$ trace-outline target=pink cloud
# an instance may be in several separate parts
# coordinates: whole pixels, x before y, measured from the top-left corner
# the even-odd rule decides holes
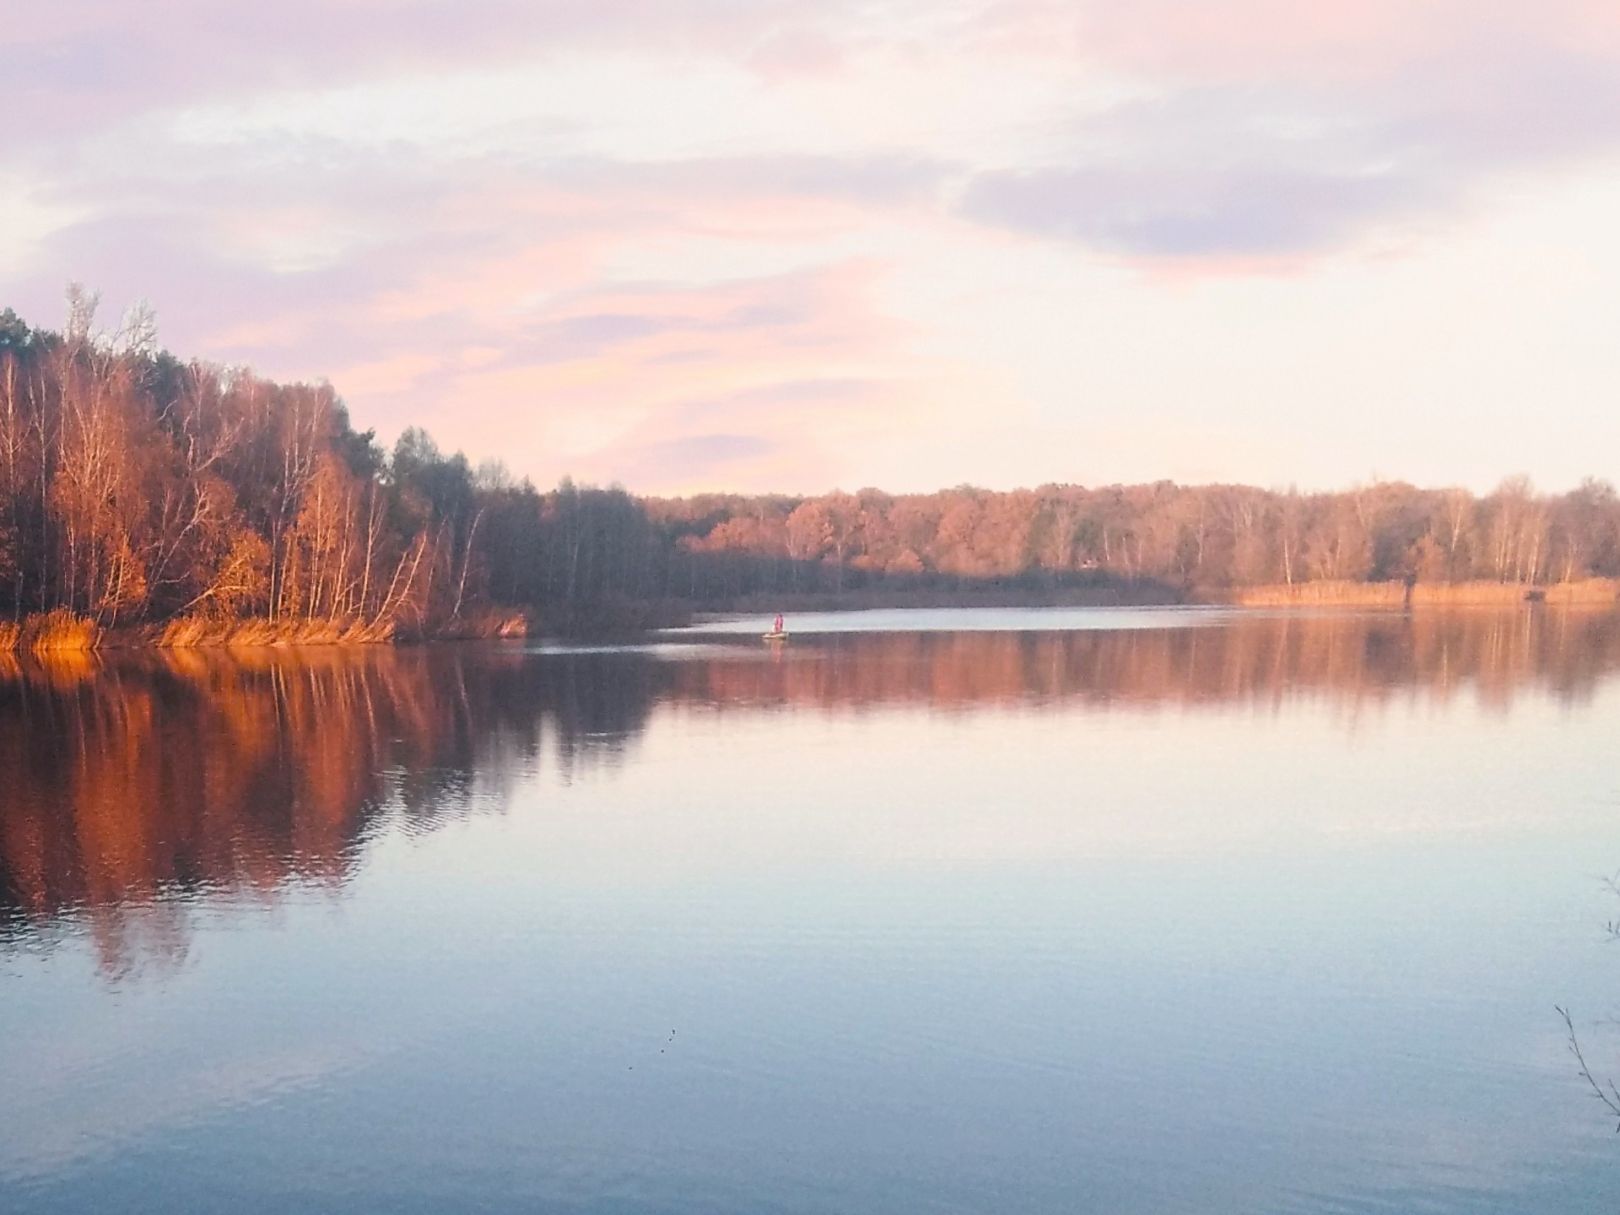
[[[1591,55],[1612,55],[1620,50],[1620,11],[1604,0],[1554,0],[1529,6],[1518,0],[1358,0],[1354,2],[1299,3],[1295,0],[1231,0],[1217,5],[1195,0],[1139,0],[1125,5],[1106,0],[1003,0],[987,9],[974,31],[986,44],[1019,54],[1068,57],[1182,84],[1288,80],[1307,83],[1373,81],[1419,64],[1494,49],[1498,54],[1545,48]]]
[[[1614,5],[1562,0],[1534,7],[1497,0],[1309,4],[1256,0],[1214,5],[1157,0],[1127,5],[1014,0],[991,11],[983,35],[1018,55],[1065,58],[1133,78],[1145,92],[1108,110],[1056,119],[1052,131],[1073,150],[1028,167],[1000,167],[974,176],[962,194],[965,215],[1037,237],[1070,240],[1114,256],[1156,263],[1201,262],[1203,269],[1292,266],[1315,255],[1353,248],[1404,229],[1421,236],[1436,216],[1464,214],[1499,181],[1527,171],[1546,172],[1620,153],[1620,11]]]
[[[831,474],[808,435],[837,436],[855,404],[838,392],[824,399],[818,428],[785,433],[785,396],[772,407],[756,396],[781,383],[822,381],[842,368],[878,381],[909,375],[903,332],[871,302],[883,265],[847,257],[787,273],[622,281],[628,250],[691,240],[816,245],[929,195],[939,180],[938,168],[917,160],[774,158],[635,164],[574,160],[524,169],[492,158],[469,161],[442,179],[376,159],[332,166],[323,147],[309,165],[289,165],[256,151],[105,167],[87,161],[55,186],[62,200],[103,201],[107,213],[56,235],[45,260],[50,269],[14,286],[10,301],[48,324],[66,277],[86,277],[116,303],[147,295],[157,304],[165,341],[181,352],[249,364],[278,377],[332,379],[360,425],[390,433],[409,423],[427,424],[448,447],[465,447],[475,459],[494,454],[544,482],[565,471],[600,479],[652,479],[660,458],[692,466],[663,476],[754,476],[787,460]],[[264,250],[335,233],[357,236],[306,267],[279,268]]]
[[[134,5],[115,0],[64,0],[0,27],[0,78],[8,81],[8,138],[18,143],[103,127],[143,112],[196,102],[247,97],[266,90],[331,86],[399,72],[509,63],[521,58],[584,49],[629,49],[676,55],[700,53],[746,62],[754,56],[766,71],[832,61],[838,54],[832,31],[858,23],[859,8],[852,0],[823,0],[811,14],[788,0],[393,0],[283,0],[277,4],[234,5],[225,13],[214,0],[160,0]]]
[[[332,377],[364,427],[426,422],[447,445],[499,456],[543,480],[561,471],[653,489],[776,484],[822,487],[847,475],[838,450],[865,451],[964,404],[960,377],[912,356],[918,336],[882,305],[896,243],[979,254],[1027,241],[1136,269],[1155,286],[1193,276],[1303,275],[1325,254],[1400,251],[1516,175],[1553,173],[1620,152],[1620,7],[1588,1],[1420,0],[1348,3],[1042,0],[896,6],[878,18],[853,0],[806,6],[779,0],[405,0],[301,0],[221,11],[212,0],[71,0],[0,29],[0,76],[8,82],[8,125],[0,140],[0,182],[25,177],[43,204],[83,218],[38,244],[29,272],[5,275],[6,303],[50,323],[65,279],[85,279],[116,303],[150,296],[173,348],[296,378]],[[679,156],[680,136],[654,135],[644,153],[550,154],[555,116],[492,123],[488,141],[428,148],[263,130],[205,148],[173,142],[158,114],[184,104],[273,98],[279,93],[601,51],[633,51],[647,62],[649,106],[695,73],[748,73],[764,97],[792,91],[811,130],[826,99],[828,155],[797,155],[794,134],[760,154],[758,124],[742,123],[752,154]],[[1008,95],[1021,96],[1030,75],[1072,82],[1072,106],[1035,87],[1027,113],[917,124],[916,146],[882,146],[847,118],[909,103],[881,69],[898,63],[910,71],[1004,73]],[[1123,79],[1130,99],[1100,111],[1092,98]],[[725,146],[723,114],[697,143]],[[1025,324],[1014,299],[996,323]],[[909,263],[913,293],[933,267]]]
[[[494,455],[544,484],[566,473],[588,480],[625,482],[638,489],[825,484],[837,479],[840,449],[859,449],[941,399],[928,369],[907,353],[907,332],[872,304],[886,267],[870,261],[851,261],[805,271],[707,283],[592,284],[587,277],[534,307],[512,307],[510,302],[531,287],[521,255],[466,268],[485,293],[482,308],[435,313],[447,296],[438,279],[418,285],[350,299],[341,318],[322,312],[313,327],[341,326],[332,360],[320,369],[344,396],[359,426],[382,428],[385,438],[406,424],[425,424],[447,448],[464,448],[475,460]],[[304,358],[313,335],[295,348]]]

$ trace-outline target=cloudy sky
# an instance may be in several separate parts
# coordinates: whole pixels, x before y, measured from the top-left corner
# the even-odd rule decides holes
[[[293,0],[251,5],[205,0],[57,0],[0,23],[0,304],[54,326],[69,279],[102,290],[105,322],[141,297],[156,307],[163,342],[178,353],[336,385],[360,424],[389,441],[408,423],[547,485],[563,474],[648,491],[938,487],[1159,479],[1337,486],[1381,476],[1483,488],[1516,471],[1553,490],[1620,471],[1620,5],[1611,0],[815,0]]]

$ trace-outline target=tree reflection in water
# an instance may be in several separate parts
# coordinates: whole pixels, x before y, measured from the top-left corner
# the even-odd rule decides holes
[[[967,712],[990,705],[1149,710],[1235,702],[1268,705],[1299,697],[1325,698],[1352,716],[1396,697],[1473,695],[1502,709],[1525,687],[1580,700],[1620,663],[1620,617],[1567,611],[1394,616],[1252,616],[1215,627],[1080,632],[857,634],[797,639],[785,655],[746,646],[542,654],[506,646],[60,654],[45,660],[0,660],[0,949],[44,950],[66,935],[90,935],[107,974],[184,955],[188,909],[201,901],[270,900],[293,885],[341,889],[378,831],[422,831],[471,812],[503,812],[513,787],[544,763],[561,780],[592,778],[622,762],[661,705],[744,713],[783,707],[830,715],[898,705]]]

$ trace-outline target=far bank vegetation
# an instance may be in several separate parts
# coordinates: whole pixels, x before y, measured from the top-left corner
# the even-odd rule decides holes
[[[497,465],[444,454],[422,430],[407,430],[390,451],[356,428],[329,384],[278,384],[244,370],[182,361],[158,348],[150,315],[137,309],[111,334],[95,329],[95,298],[74,288],[61,332],[31,328],[9,311],[0,313],[0,648],[83,648],[107,640],[165,645],[377,642],[407,638],[511,636],[530,631],[613,631],[669,621],[692,609],[998,602],[1341,604],[1386,607],[1524,603],[1613,605],[1620,576],[1620,502],[1612,485],[1591,479],[1566,494],[1546,494],[1515,478],[1486,495],[1384,482],[1326,494],[1223,485],[1046,486],[1003,493],[965,486],[930,494],[718,495],[650,499],[569,483],[544,493]]]

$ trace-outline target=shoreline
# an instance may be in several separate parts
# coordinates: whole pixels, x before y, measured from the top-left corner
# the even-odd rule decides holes
[[[1485,582],[1431,583],[1325,581],[1233,587],[1178,588],[1151,582],[1106,587],[1040,588],[987,586],[967,589],[862,589],[844,593],[790,592],[718,598],[690,605],[695,614],[732,614],[940,608],[1222,607],[1306,609],[1324,607],[1414,609],[1534,606],[1620,608],[1620,579],[1587,579],[1570,582],[1543,584]]]
[[[185,618],[165,622],[108,628],[62,609],[0,624],[0,654],[152,649],[226,649],[411,645],[441,642],[628,636],[689,623],[700,616],[951,608],[1021,608],[1222,607],[1252,609],[1360,608],[1392,611],[1542,608],[1604,610],[1620,609],[1620,580],[1591,579],[1543,586],[1484,582],[1433,584],[1320,582],[1176,592],[1162,586],[1038,590],[995,587],[947,592],[860,590],[843,594],[791,593],[775,596],[751,595],[698,603],[681,602],[577,608],[560,616],[564,627],[547,629],[521,611],[490,610],[426,632],[350,621],[273,622],[260,618],[226,621]]]
[[[1406,583],[1398,581],[1360,583],[1338,582],[1312,582],[1233,588],[1224,602],[1243,607],[1378,607],[1400,609],[1464,607],[1510,607],[1533,606],[1613,608],[1620,604],[1620,579],[1587,579],[1562,583],[1534,584],[1475,581],[1456,583]]]
[[[491,640],[529,636],[530,623],[526,613],[493,611],[477,614],[423,633],[401,629],[393,622],[323,621],[278,622],[262,618],[219,620],[188,618],[126,626],[105,627],[89,618],[61,609],[0,623],[0,654],[33,654],[128,650],[386,646],[421,642]]]

